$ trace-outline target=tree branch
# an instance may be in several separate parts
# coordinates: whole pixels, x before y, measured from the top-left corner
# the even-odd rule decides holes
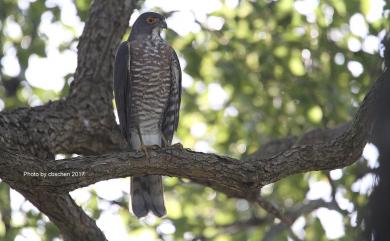
[[[351,164],[356,159],[346,159],[344,153],[333,153],[308,160],[303,159],[306,155],[310,156],[316,149],[312,147],[304,146],[286,152],[267,160],[249,161],[238,160],[213,154],[200,153],[178,147],[171,147],[162,149],[158,148],[149,149],[150,161],[146,158],[142,152],[126,152],[114,153],[96,156],[81,157],[45,162],[35,158],[9,152],[1,149],[0,158],[0,176],[7,182],[28,189],[32,188],[46,190],[51,192],[64,193],[107,179],[141,175],[164,175],[188,178],[205,185],[209,186],[230,196],[253,199],[259,188],[264,185],[278,180],[288,175],[306,171],[334,169]],[[53,174],[44,178],[33,176],[23,172]],[[72,172],[80,172],[79,176],[72,176]],[[60,177],[53,177],[56,173]]]
[[[137,0],[115,0],[109,1],[95,0],[91,7],[90,14],[79,42],[78,51],[78,65],[72,85],[69,97],[65,100],[54,101],[42,106],[31,108],[22,108],[10,111],[5,111],[0,114],[0,142],[2,147],[15,152],[31,155],[30,159],[37,158],[42,163],[54,158],[54,154],[61,153],[95,154],[109,151],[119,150],[126,146],[123,137],[119,133],[112,110],[112,89],[111,85],[112,65],[115,52],[121,38],[128,27],[128,22]],[[78,207],[67,193],[51,193],[45,190],[37,190],[32,184],[24,186],[10,181],[9,185],[21,193],[41,211],[47,215],[60,229],[65,241],[78,240],[107,240],[96,225],[95,221],[88,217],[82,209]],[[23,168],[24,164],[19,163],[19,168]]]
[[[95,0],[91,7],[90,14],[79,42],[78,51],[78,64],[74,80],[71,84],[70,95],[64,100],[50,102],[42,106],[30,108],[22,108],[2,112],[0,116],[0,142],[6,147],[16,152],[29,153],[42,158],[51,158],[57,153],[74,153],[88,155],[111,151],[117,151],[127,146],[117,127],[112,108],[112,73],[114,56],[121,39],[128,27],[129,18],[138,0],[115,0],[111,1]],[[49,156],[41,156],[42,149]]]
[[[118,152],[125,149],[126,145],[118,130],[112,110],[112,89],[111,82],[112,66],[115,50],[128,25],[128,21],[137,1],[125,0],[94,0],[90,13],[78,46],[78,65],[68,98],[50,103],[40,107],[18,109],[0,113],[0,177],[12,187],[21,193],[51,219],[61,230],[66,240],[105,240],[104,236],[93,221],[75,204],[68,194],[69,191],[103,180],[121,177],[150,174],[184,177],[213,188],[230,196],[245,198],[252,201],[256,200],[259,188],[266,184],[274,182],[289,175],[314,170],[329,170],[349,165],[358,159],[367,140],[371,125],[370,110],[377,98],[378,89],[383,89],[384,76],[377,81],[366,97],[350,125],[328,130],[318,130],[309,132],[300,138],[296,137],[279,140],[283,145],[269,145],[253,155],[241,160],[210,154],[195,152],[175,146],[163,149],[154,148],[149,151],[151,159],[147,160],[142,153],[132,152]],[[54,155],[61,152],[90,155],[96,155],[54,161]],[[51,174],[63,174],[71,176],[48,176]],[[45,173],[46,177],[30,175]],[[116,152],[109,154],[97,155],[106,152]]]
[[[150,150],[151,159],[147,160],[141,152],[124,152],[107,154],[98,156],[80,157],[55,161],[43,162],[37,158],[20,155],[2,149],[0,157],[0,165],[3,167],[0,172],[2,178],[10,183],[24,183],[25,187],[33,185],[37,188],[63,193],[103,180],[115,178],[139,175],[162,175],[182,177],[191,179],[199,183],[209,186],[230,196],[250,199],[254,199],[259,188],[293,174],[317,170],[327,170],[339,168],[349,165],[358,159],[366,142],[372,123],[370,112],[379,97],[378,91],[383,94],[387,92],[384,88],[389,88],[387,83],[389,73],[388,69],[375,83],[367,95],[348,128],[344,127],[345,131],[337,134],[336,138],[312,144],[308,144],[302,141],[306,138],[301,138],[301,144],[294,145],[282,152],[268,158],[260,159],[249,158],[241,160],[210,154],[196,152],[176,146],[162,149],[156,147]],[[51,173],[69,173],[73,171],[85,173],[85,176],[39,178],[35,177],[27,178],[22,175],[24,171]],[[333,129],[331,133],[336,133]]]
[[[63,236],[64,241],[74,241],[78,240],[93,241],[107,241],[102,231],[97,226],[94,220],[89,217],[74,201],[69,194],[57,194],[44,191],[38,191],[33,189],[20,191],[19,187],[10,186],[17,190],[41,211],[46,214],[49,218],[60,230]]]
[[[342,134],[350,127],[350,123],[345,123],[337,126],[337,127],[330,129],[324,129],[320,128],[311,130],[303,134],[301,137],[297,136],[292,136],[285,138],[276,140],[272,140],[264,145],[263,147],[252,154],[244,158],[247,160],[266,159],[278,154],[291,148],[292,146],[308,144],[318,144],[326,142],[331,141],[338,137]]]
[[[389,87],[389,71],[387,70],[375,83],[368,93],[351,124],[342,133],[338,133],[336,138],[312,144],[297,144],[284,151],[269,158],[259,159],[250,158],[239,160],[227,157],[193,151],[176,146],[161,149],[157,147],[149,150],[150,160],[145,157],[142,152],[123,152],[45,162],[35,158],[12,153],[3,149],[0,154],[0,176],[6,181],[15,185],[22,185],[26,187],[33,185],[37,189],[49,190],[51,192],[66,193],[72,190],[92,184],[102,180],[139,175],[164,175],[188,178],[196,182],[209,186],[230,196],[244,198],[255,201],[259,188],[265,185],[276,181],[290,175],[309,171],[322,170],[329,170],[343,167],[352,164],[361,156],[362,149],[366,143],[372,122],[370,109],[374,109],[374,105],[379,97],[378,93],[386,94]],[[50,173],[64,173],[68,176],[42,178],[38,177],[23,177],[23,171]],[[83,173],[78,176],[72,176],[72,171]]]
[[[21,108],[13,110],[0,112],[0,141],[1,145],[15,152],[28,153],[43,159],[53,159],[55,154],[60,153],[82,153],[89,154],[98,153],[103,150],[119,150],[126,145],[118,129],[113,129],[116,125],[107,123],[102,119],[97,120],[90,112],[87,118],[87,114],[90,110],[84,111],[77,109],[76,105],[61,100],[59,101],[51,102],[45,105],[31,108]]]
[[[319,208],[322,207],[338,211],[344,213],[345,211],[340,209],[336,201],[334,200],[331,202],[327,202],[321,199],[316,199],[318,200],[314,200],[308,201],[302,204],[297,205],[289,212],[289,216],[291,217],[293,222],[295,222],[300,216],[305,215],[306,215]],[[273,225],[264,236],[262,240],[263,241],[268,241],[275,240],[276,237],[282,232],[286,230],[290,231],[289,232],[289,235],[296,240],[300,240],[302,239],[298,238],[290,228],[290,226],[285,224],[286,223],[279,223],[274,225]]]
[[[23,193],[34,202],[35,198],[28,195],[30,190],[54,193],[69,202],[65,194],[72,190],[92,184],[102,180],[139,175],[164,175],[188,178],[197,182],[211,187],[232,197],[239,197],[254,201],[259,189],[264,185],[277,181],[286,176],[298,173],[317,170],[328,170],[343,167],[349,165],[358,159],[366,142],[371,126],[370,109],[372,109],[380,95],[386,94],[389,88],[389,74],[387,70],[382,77],[378,79],[368,93],[351,124],[343,128],[343,132],[332,130],[330,136],[337,136],[333,139],[326,139],[322,142],[316,141],[305,142],[313,133],[306,134],[285,151],[263,159],[250,158],[238,160],[227,157],[197,152],[175,146],[162,149],[157,147],[149,149],[150,161],[146,158],[142,152],[123,152],[50,161],[43,160],[36,157],[17,154],[2,147],[0,149],[0,177],[14,188]],[[31,173],[43,173],[46,177],[37,176]],[[36,206],[41,202],[37,201]]]

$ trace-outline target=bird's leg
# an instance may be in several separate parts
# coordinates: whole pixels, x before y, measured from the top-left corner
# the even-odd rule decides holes
[[[149,159],[149,156],[146,145],[144,144],[143,140],[139,126],[137,128],[138,135],[140,140],[141,146],[141,148],[144,152],[147,158]]]
[[[164,147],[168,147],[171,146],[171,145],[166,138],[163,132],[161,130],[160,132],[164,145]]]
[[[176,147],[183,148],[182,144],[180,143],[176,143],[172,145],[173,144],[169,143],[164,134],[161,132],[162,139],[164,144],[164,147],[172,147],[170,146]]]

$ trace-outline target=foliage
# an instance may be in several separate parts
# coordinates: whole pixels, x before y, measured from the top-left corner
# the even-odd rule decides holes
[[[270,140],[301,134],[306,130],[318,127],[328,128],[350,120],[354,112],[373,81],[380,73],[381,63],[378,57],[378,37],[383,36],[383,29],[390,27],[385,17],[373,18],[370,14],[370,0],[351,0],[347,1],[325,0],[318,1],[268,0],[240,0],[234,8],[228,1],[222,1],[222,7],[207,18],[224,22],[220,29],[201,21],[201,31],[179,36],[174,32],[167,32],[167,38],[180,55],[186,73],[180,124],[177,137],[186,147],[240,157],[250,154]],[[95,218],[104,217],[103,213],[110,212],[121,216],[131,236],[147,235],[164,240],[260,240],[266,235],[273,223],[259,207],[244,200],[231,199],[208,188],[178,178],[166,178],[165,182],[168,213],[167,219],[161,220],[147,219],[139,222],[127,212],[126,195],[114,201],[106,200],[92,190],[88,199],[78,202]],[[61,15],[61,6],[53,1],[46,0],[27,1],[3,0],[0,4],[0,51],[0,106],[3,101],[5,108],[34,105],[66,95],[71,74],[64,76],[66,83],[60,92],[44,90],[30,85],[25,74],[29,66],[29,58],[34,55],[45,57],[48,53],[48,38],[39,30],[44,14],[52,16],[50,22],[59,24],[73,33],[73,39],[61,43],[61,50],[67,49],[77,42],[76,27],[67,25]],[[361,225],[356,213],[365,206],[368,193],[362,189],[362,178],[367,178],[368,167],[367,161],[363,159],[352,166],[332,173],[318,172],[296,175],[265,187],[262,195],[283,210],[288,210],[307,201],[319,182],[323,188],[334,187],[335,198],[343,210],[344,235],[337,240],[352,240],[359,235]],[[7,217],[7,212],[11,207],[8,187],[0,182],[0,209],[2,220],[0,224],[0,240],[11,240],[28,228],[33,228],[42,240],[51,240],[59,235],[58,230],[36,211],[11,209],[25,217],[17,224],[14,215]],[[329,240],[316,212],[302,214],[305,225],[305,240]],[[6,55],[16,55],[20,71],[15,76],[9,76],[5,73]],[[80,21],[86,21],[90,0],[74,0]],[[273,240],[286,240],[291,234],[287,230],[276,235]],[[266,222],[258,225],[250,225],[248,220],[265,218]],[[357,19],[362,20],[358,31],[348,24]],[[20,29],[20,34],[9,34],[6,30],[9,26]],[[329,201],[333,198],[330,192],[320,196]],[[248,223],[239,229],[233,229],[238,222]],[[314,3],[311,12],[309,2]]]

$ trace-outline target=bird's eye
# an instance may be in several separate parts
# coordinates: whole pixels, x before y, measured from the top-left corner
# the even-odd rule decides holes
[[[149,24],[154,24],[158,22],[158,19],[157,18],[149,17],[146,19],[146,22]]]

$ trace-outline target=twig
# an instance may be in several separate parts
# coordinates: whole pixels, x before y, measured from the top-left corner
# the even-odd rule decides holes
[[[276,207],[271,203],[266,200],[259,195],[256,199],[256,203],[265,210],[272,215],[277,218],[282,222],[288,226],[290,226],[293,224],[293,220],[285,214],[284,214]]]

